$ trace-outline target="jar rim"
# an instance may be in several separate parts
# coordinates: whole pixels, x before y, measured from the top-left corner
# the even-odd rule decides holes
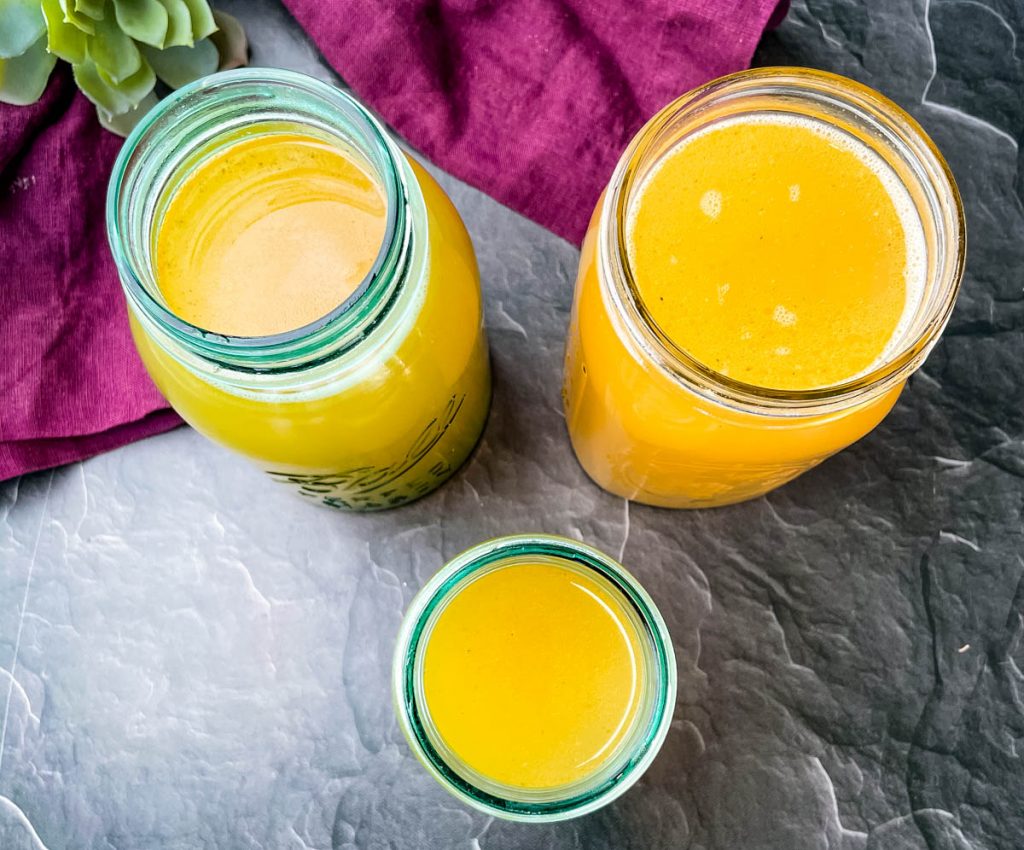
[[[127,297],[149,320],[187,350],[218,365],[243,372],[270,373],[314,366],[350,348],[378,324],[395,296],[394,281],[411,252],[412,229],[408,225],[408,188],[404,169],[399,166],[400,151],[380,122],[352,94],[308,75],[283,69],[243,68],[215,73],[183,86],[157,103],[136,125],[121,148],[111,173],[106,200],[106,224],[109,244]],[[135,175],[158,158],[157,148],[169,126],[192,119],[207,135],[196,144],[182,146],[173,159],[179,165],[190,152],[233,129],[228,125],[200,125],[204,111],[224,102],[225,98],[247,96],[304,96],[329,112],[330,128],[340,133],[344,129],[358,135],[376,157],[373,167],[385,197],[386,215],[384,235],[373,264],[359,285],[337,307],[306,325],[280,333],[252,336],[225,334],[194,325],[165,307],[144,282],[130,248],[129,218],[134,194],[148,193],[150,213],[167,186],[137,185],[154,174]]]
[[[591,546],[566,538],[545,534],[522,534],[496,538],[476,545],[450,560],[418,593],[404,616],[395,651],[392,675],[393,698],[400,725],[416,757],[448,792],[476,809],[504,819],[535,822],[552,822],[577,817],[602,807],[629,789],[641,776],[657,754],[667,734],[674,713],[677,672],[670,634],[655,604],[637,580],[619,563]],[[546,557],[594,572],[620,594],[643,628],[642,637],[652,649],[654,688],[650,709],[637,742],[621,767],[594,787],[587,787],[584,781],[567,787],[568,794],[539,801],[514,800],[511,787],[508,795],[485,790],[458,773],[433,744],[423,721],[423,713],[417,693],[418,663],[426,644],[424,633],[432,614],[463,589],[472,576],[522,556]]]
[[[710,81],[672,101],[647,122],[626,148],[614,171],[600,211],[598,258],[602,288],[622,318],[632,341],[674,382],[715,401],[748,413],[800,416],[816,415],[844,409],[877,396],[905,380],[922,364],[950,318],[961,282],[965,262],[966,230],[962,200],[947,162],[919,123],[897,104],[871,88],[843,76],[819,70],[795,67],[771,67],[745,70]],[[706,365],[673,341],[657,322],[644,303],[629,260],[626,232],[632,190],[645,176],[640,160],[672,122],[699,121],[701,111],[714,103],[734,97],[785,96],[792,101],[821,99],[848,111],[896,144],[912,165],[923,185],[934,194],[938,208],[931,211],[943,234],[936,251],[943,262],[934,264],[940,295],[926,312],[922,328],[881,363],[864,374],[828,386],[794,390],[766,387],[737,380]],[[756,106],[730,114],[730,119],[759,111]]]

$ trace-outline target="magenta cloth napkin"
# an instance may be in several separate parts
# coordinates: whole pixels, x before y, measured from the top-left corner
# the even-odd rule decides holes
[[[99,127],[94,107],[76,91],[67,68],[59,68],[40,102],[28,107],[0,106],[0,480],[87,457],[181,424],[148,377],[134,349],[128,329],[126,306],[105,236],[104,203],[107,181],[122,140]]]
[[[345,80],[401,134],[440,166],[566,238],[579,242],[596,200],[626,142],[652,113],[692,86],[746,65],[779,0],[518,0],[514,2],[417,0],[342,5],[312,0],[284,0]],[[181,424],[145,373],[131,343],[124,301],[103,230],[106,183],[121,140],[100,129],[94,111],[60,69],[40,102],[31,107],[0,106],[0,480],[84,458]]]
[[[439,166],[572,242],[581,242],[593,207],[627,142],[650,116],[683,92],[713,78],[747,67],[765,27],[780,22],[789,0],[581,0],[380,0],[344,8],[317,0],[283,0],[345,81],[408,141]]]

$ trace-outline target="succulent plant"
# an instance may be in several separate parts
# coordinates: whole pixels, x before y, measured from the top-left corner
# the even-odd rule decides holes
[[[0,0],[0,101],[18,105],[31,104],[40,98],[58,58],[70,62],[78,88],[95,104],[102,125],[124,136],[156,100],[154,89],[158,80],[174,89],[220,68],[235,67],[245,62],[247,47],[241,25],[231,16],[211,10],[207,0]]]

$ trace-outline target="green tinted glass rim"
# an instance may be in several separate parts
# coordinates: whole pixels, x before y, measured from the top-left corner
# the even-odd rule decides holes
[[[412,229],[409,225],[409,192],[399,150],[378,120],[348,92],[302,73],[277,69],[247,68],[216,73],[188,84],[157,103],[134,128],[119,152],[109,181],[106,202],[106,224],[108,239],[125,294],[145,317],[185,349],[220,366],[243,372],[274,373],[310,368],[352,349],[380,324],[399,295],[402,270],[411,251]],[[216,133],[215,117],[200,121],[203,109],[215,110],[232,96],[280,98],[273,106],[286,110],[290,98],[339,135],[357,143],[370,156],[386,201],[386,227],[379,252],[365,278],[349,297],[330,312],[303,327],[277,334],[247,337],[217,333],[191,324],[166,308],[143,281],[129,247],[132,214],[141,214],[130,209],[132,189],[160,196],[165,187],[145,185],[145,176],[137,177],[144,185],[125,188],[132,168],[142,168],[138,161],[163,155],[161,145],[182,144],[173,127],[177,112],[214,138]],[[297,115],[292,120],[301,126],[304,117]]]
[[[576,818],[603,806],[627,791],[644,772],[658,752],[670,726],[675,704],[677,670],[670,635],[657,607],[636,579],[619,563],[593,547],[566,538],[550,535],[514,535],[491,540],[470,548],[453,559],[426,584],[413,601],[405,617],[396,648],[393,672],[393,694],[399,721],[414,753],[446,790],[474,808],[508,820],[546,822]],[[491,794],[466,780],[447,763],[429,739],[416,698],[416,662],[424,633],[433,612],[471,575],[518,556],[543,556],[568,562],[598,574],[618,591],[636,614],[653,651],[652,675],[657,681],[648,720],[639,743],[616,772],[597,785],[575,795],[544,802],[523,802]]]

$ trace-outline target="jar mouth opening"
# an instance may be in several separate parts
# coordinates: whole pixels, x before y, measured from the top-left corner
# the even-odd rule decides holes
[[[411,251],[406,178],[398,160],[402,155],[377,119],[347,92],[302,73],[273,69],[246,68],[217,73],[188,84],[157,103],[136,126],[123,145],[114,166],[108,188],[106,208],[108,239],[127,296],[145,317],[194,354],[239,371],[268,372],[291,370],[298,359],[304,367],[321,362],[307,355],[330,348],[334,356],[339,348],[329,344],[358,330],[359,339],[381,318],[394,291],[394,277]],[[232,133],[243,129],[254,134],[279,131],[284,126],[340,146],[351,147],[370,170],[385,201],[385,231],[373,263],[362,281],[342,302],[322,316],[298,328],[272,334],[252,336],[233,335],[202,328],[174,313],[162,302],[149,257],[161,200],[173,193],[173,184],[183,179],[187,158],[203,149],[218,150],[218,140],[229,145],[243,137]]]
[[[675,703],[676,671],[671,641],[662,618],[647,593],[624,568],[596,549],[564,538],[546,535],[518,535],[487,541],[460,554],[435,575],[417,595],[404,618],[396,649],[393,672],[394,695],[399,722],[415,754],[446,790],[477,809],[505,819],[528,821],[554,821],[576,817],[605,805],[632,786],[656,755],[669,728]],[[592,772],[568,784],[550,788],[532,789],[504,785],[475,772],[446,747],[431,720],[423,692],[423,656],[439,612],[471,582],[486,572],[520,563],[539,562],[555,563],[591,575],[610,587],[634,625],[643,646],[646,693],[640,696],[635,718],[615,749],[602,759]]]
[[[601,274],[634,342],[676,382],[736,409],[757,413],[769,408],[775,414],[810,415],[853,404],[897,385],[918,367],[936,343],[952,312],[964,268],[966,235],[962,204],[952,173],[938,149],[917,122],[900,107],[872,89],[838,75],[810,69],[781,67],[752,69],[716,79],[678,98],[655,115],[631,142],[618,162],[602,206],[598,251]],[[671,150],[690,134],[721,120],[735,120],[776,111],[855,125],[873,145],[887,149],[884,158],[899,158],[901,171],[912,181],[929,220],[921,224],[934,230],[928,249],[926,290],[911,326],[891,354],[862,374],[832,385],[802,389],[779,389],[741,381],[720,372],[696,358],[670,338],[646,306],[632,268],[627,235],[630,212],[645,178],[660,161],[659,146]]]

